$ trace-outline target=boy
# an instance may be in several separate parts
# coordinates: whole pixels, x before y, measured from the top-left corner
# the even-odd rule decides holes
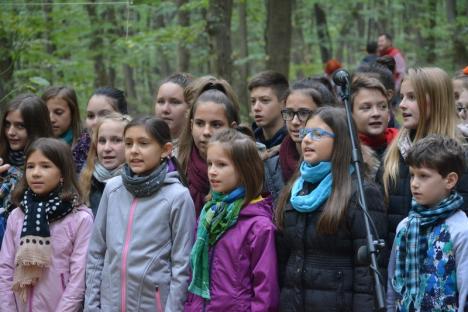
[[[289,87],[288,81],[286,77],[280,73],[269,71],[265,71],[256,75],[249,81],[248,88],[250,93],[251,115],[255,120],[253,127],[256,141],[264,144],[268,150],[280,145],[287,133],[287,131],[282,118],[281,111],[284,105],[284,98]]]
[[[464,152],[462,146],[453,139],[436,136],[429,136],[418,141],[411,149],[406,160],[410,168],[411,178],[411,191],[413,195],[412,208],[408,217],[401,221],[398,226],[388,269],[389,275],[387,301],[387,311],[466,311],[468,291],[468,218],[462,210],[463,199],[454,189],[464,170]]]

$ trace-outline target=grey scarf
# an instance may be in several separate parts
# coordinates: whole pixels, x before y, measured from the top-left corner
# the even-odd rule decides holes
[[[413,144],[413,143],[410,137],[410,133],[408,131],[406,134],[401,136],[398,141],[398,147],[400,151],[400,152],[405,160],[408,155],[408,153],[411,148]]]
[[[111,178],[112,178],[121,174],[122,170],[122,166],[120,166],[112,170],[109,170],[104,167],[100,162],[96,162],[95,165],[93,173],[94,178],[100,182],[105,182]]]
[[[124,165],[123,169],[121,174],[123,183],[126,188],[133,196],[138,197],[147,197],[152,195],[158,191],[161,187],[168,171],[167,161],[163,161],[151,174],[144,176],[136,176],[131,170],[127,164]]]

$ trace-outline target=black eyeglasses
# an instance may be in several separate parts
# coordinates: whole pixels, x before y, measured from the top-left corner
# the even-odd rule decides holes
[[[282,117],[285,121],[289,121],[293,120],[295,116],[297,116],[299,120],[299,121],[304,122],[306,121],[312,116],[313,112],[312,110],[302,108],[296,111],[293,110],[289,108],[287,108],[281,110]]]

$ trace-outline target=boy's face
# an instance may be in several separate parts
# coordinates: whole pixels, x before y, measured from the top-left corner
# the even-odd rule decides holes
[[[415,200],[418,204],[427,206],[431,208],[436,205],[442,200],[449,195],[451,191],[455,186],[458,180],[457,174],[453,172],[449,173],[445,178],[437,171],[433,169],[425,167],[415,168],[417,167],[410,167],[411,181],[411,191]]]
[[[269,87],[259,87],[252,89],[250,94],[251,112],[252,117],[255,119],[257,126],[262,127],[268,127],[276,124],[278,120],[282,119],[281,115],[282,103],[280,102],[273,89]]]

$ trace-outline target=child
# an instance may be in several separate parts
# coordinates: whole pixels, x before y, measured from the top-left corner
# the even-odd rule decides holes
[[[13,201],[17,208],[9,216],[3,244],[0,254],[0,293],[1,311],[77,311],[81,308],[85,290],[85,266],[87,249],[92,227],[92,215],[90,209],[80,203],[80,193],[69,147],[64,142],[51,138],[39,138],[27,149],[25,174],[13,194]]]
[[[374,311],[373,281],[368,266],[357,262],[356,257],[359,247],[367,244],[363,213],[359,205],[357,183],[351,163],[351,144],[344,109],[329,107],[320,107],[301,131],[303,160],[295,174],[283,191],[279,198],[275,213],[277,225],[280,229],[277,235],[277,246],[280,284],[281,288],[280,303],[280,310],[289,311],[356,311]],[[386,234],[386,218],[382,195],[377,186],[364,180],[364,190],[370,215],[379,233],[374,233],[385,240]]]
[[[409,151],[406,159],[411,175],[412,208],[408,216],[399,223],[389,265],[389,280],[387,302],[387,311],[468,311],[468,218],[462,210],[463,199],[454,189],[465,167],[464,151],[461,145],[452,139],[439,136],[430,136],[417,141]]]
[[[224,128],[234,127],[239,124],[239,108],[236,96],[231,87],[226,81],[217,79],[210,77],[202,77],[193,82],[197,87],[192,90],[194,101],[190,109],[186,125],[181,136],[178,158],[181,162],[182,171],[187,174],[190,193],[194,202],[197,218],[199,215],[209,191],[209,183],[207,174],[206,157],[206,150],[209,139],[218,131]]]
[[[410,69],[404,79],[401,86],[401,101],[399,105],[403,119],[399,133],[388,148],[384,158],[383,166],[378,170],[384,174],[380,182],[383,185],[388,204],[388,218],[389,242],[392,243],[398,223],[407,216],[411,208],[410,174],[408,166],[405,161],[409,150],[418,140],[430,134],[435,134],[455,139],[458,137],[456,128],[457,120],[456,116],[452,82],[448,75],[441,68],[422,68]],[[468,196],[468,176],[464,175],[456,187],[462,196]],[[468,200],[465,200],[464,210],[468,209]]]
[[[465,142],[468,137],[468,65],[464,71],[457,72],[456,76],[454,77],[453,81],[455,100],[458,115],[459,119],[458,128],[462,134],[465,138]]]
[[[195,226],[195,217],[193,205],[189,192],[185,187],[175,158],[171,156],[172,146],[169,126],[162,119],[143,117],[132,121],[125,127],[124,134],[126,164],[123,166],[122,175],[108,180],[101,199],[89,248],[86,275],[85,311],[109,311],[117,309],[121,311],[182,311],[186,296],[189,278],[189,257],[193,242],[193,230]]]
[[[282,189],[292,176],[298,165],[301,154],[301,140],[299,136],[299,130],[304,127],[306,122],[317,108],[326,105],[333,105],[335,102],[328,102],[324,99],[332,99],[333,96],[324,85],[319,92],[317,87],[320,83],[311,79],[307,78],[298,81],[293,84],[286,94],[285,99],[285,108],[281,110],[282,117],[286,124],[288,134],[280,145],[279,154],[273,156],[264,160],[265,176],[265,188],[271,193],[274,203]]]
[[[8,214],[11,210],[11,194],[22,175],[25,158],[25,150],[36,138],[52,136],[52,129],[47,108],[42,100],[38,97],[32,94],[24,94],[16,97],[6,106],[1,120],[0,137],[0,163],[2,166],[2,171],[0,174],[0,247]]]
[[[276,311],[278,303],[277,269],[274,238],[275,228],[272,221],[271,199],[261,197],[263,174],[263,165],[253,140],[233,129],[224,129],[215,134],[208,145],[207,150],[208,173],[211,187],[211,199],[204,205],[198,224],[197,239],[191,254],[192,280],[189,288],[190,292],[185,311]]]
[[[86,123],[86,128],[91,134],[98,122],[102,117],[112,112],[117,112],[123,114],[128,114],[127,103],[124,91],[111,87],[102,87],[95,90],[88,102],[86,112],[87,112]]]
[[[85,163],[90,143],[90,138],[88,133],[81,128],[81,122],[77,97],[74,89],[63,86],[54,86],[48,88],[41,97],[46,104],[50,113],[50,118],[52,125],[52,129],[55,137],[63,139],[68,144],[71,146],[74,161],[77,173],[81,172],[81,170]]]
[[[163,80],[163,81],[160,85],[156,95],[155,112],[156,117],[161,118],[167,122],[171,132],[171,136],[173,139],[174,151],[174,155],[177,156],[178,146],[178,141],[184,125],[186,124],[186,118],[189,107],[189,105],[184,95],[184,90],[192,80],[191,74],[181,73],[176,73]]]
[[[124,129],[131,119],[128,115],[122,115],[118,113],[112,113],[102,118],[96,127],[96,131],[93,132],[92,144],[88,156],[87,163],[80,176],[80,184],[82,188],[83,195],[93,212],[93,215],[96,216],[98,207],[106,182],[110,179],[121,174],[122,167],[125,162],[124,137]]]

